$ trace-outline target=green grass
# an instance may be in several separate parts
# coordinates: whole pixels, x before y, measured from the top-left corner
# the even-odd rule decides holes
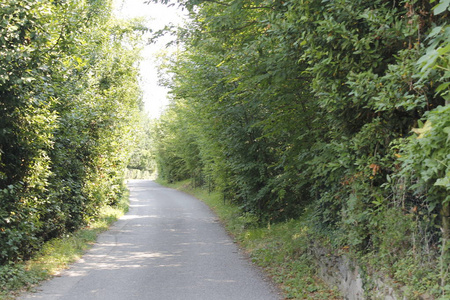
[[[126,194],[119,205],[112,207],[103,207],[100,212],[98,219],[94,221],[87,227],[79,230],[71,234],[65,235],[64,237],[51,240],[44,244],[41,250],[31,260],[21,263],[12,263],[8,265],[0,266],[0,299],[13,299],[22,292],[30,290],[38,283],[51,277],[77,260],[93,245],[97,238],[98,234],[108,229],[110,225],[125,213],[128,209],[128,195]]]
[[[250,256],[254,263],[262,267],[279,287],[287,299],[342,299],[338,291],[328,288],[316,274],[317,269],[314,260],[310,255],[309,246],[311,242],[312,236],[306,223],[301,220],[291,220],[287,222],[262,226],[256,225],[256,218],[250,214],[243,214],[236,205],[224,202],[220,193],[216,192],[209,193],[206,189],[192,188],[189,181],[185,181],[169,184],[161,180],[156,181],[166,186],[184,191],[200,199],[208,205],[219,217],[227,230]]]

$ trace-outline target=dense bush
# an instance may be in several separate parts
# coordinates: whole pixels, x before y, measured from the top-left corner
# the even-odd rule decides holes
[[[449,93],[449,3],[418,0],[390,1],[386,0],[364,1],[354,0],[264,1],[231,0],[227,1],[188,1],[184,3],[191,12],[191,23],[179,32],[186,51],[178,54],[167,69],[173,76],[167,83],[173,93],[173,103],[160,123],[157,158],[161,173],[167,180],[178,180],[194,174],[223,192],[225,198],[238,203],[245,212],[255,215],[262,222],[283,220],[302,215],[306,210],[312,213],[316,235],[326,237],[334,246],[349,247],[362,255],[376,252],[385,253],[388,242],[382,233],[392,229],[407,235],[405,243],[400,242],[398,256],[386,256],[385,264],[398,265],[403,256],[418,252],[399,251],[408,248],[434,249],[428,257],[442,268],[440,285],[445,286],[447,259],[446,247],[449,234],[449,111],[448,107]],[[388,215],[411,221],[408,228],[396,228],[384,220]],[[419,232],[421,247],[413,240]]]
[[[137,83],[136,54],[136,30],[141,29],[139,24],[123,24],[112,19],[110,1],[87,1],[13,0],[0,3],[0,233],[0,264],[29,257],[42,242],[85,225],[90,219],[95,217],[99,207],[106,204],[115,204],[122,191],[123,170],[128,157],[129,133],[139,106],[140,94]],[[124,46],[128,43],[134,50]]]

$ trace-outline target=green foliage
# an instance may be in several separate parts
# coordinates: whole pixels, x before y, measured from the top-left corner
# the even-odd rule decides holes
[[[435,73],[435,76],[439,78],[440,84],[436,87],[436,92],[444,97],[448,103],[450,100],[449,88],[450,84],[449,80],[450,76],[449,61],[450,63],[450,44],[449,40],[450,36],[450,24],[448,24],[448,19],[450,3],[448,1],[442,0],[433,8],[434,15],[439,15],[439,21],[434,26],[427,38],[428,44],[425,55],[422,56],[418,62],[421,68],[420,71],[421,79],[424,80],[431,74]]]
[[[148,118],[149,117],[143,115],[141,118],[141,122],[135,131],[134,135],[135,139],[134,140],[135,148],[131,156],[127,166],[128,170],[137,170],[141,172],[146,172],[149,174],[154,173],[156,170],[154,152],[153,146],[154,146],[153,138],[151,130],[153,121]]]
[[[184,126],[187,115],[182,105],[168,110],[155,125],[154,130],[155,140],[158,141],[156,148],[156,162],[158,166],[158,173],[161,178],[170,182],[183,180],[191,177],[201,181],[196,175],[199,167],[198,150],[197,146],[193,141],[194,139],[189,128]]]
[[[427,193],[426,201],[429,206],[428,210],[432,211],[438,206],[447,205],[450,201],[450,156],[448,151],[450,144],[450,106],[440,106],[426,114],[425,117],[427,120],[423,127],[414,130],[417,134],[411,136],[410,140],[401,153],[401,160],[404,166],[402,170],[402,175],[414,183],[408,187],[412,192],[419,196]]]
[[[449,235],[448,174],[449,156],[448,63],[449,59],[448,0],[433,4],[429,1],[413,0],[394,1],[380,0],[371,1],[349,0],[327,1],[230,1],[215,2],[205,1],[184,1],[191,14],[191,23],[178,31],[185,51],[174,56],[166,68],[170,78],[167,84],[172,91],[173,104],[159,125],[160,139],[156,139],[161,151],[156,153],[162,178],[174,181],[196,175],[211,187],[222,192],[224,199],[236,203],[245,215],[250,214],[262,224],[290,219],[311,211],[312,227],[318,236],[327,237],[336,248],[348,247],[362,256],[377,252],[383,259],[383,264],[390,264],[423,254],[431,260],[425,270],[440,269],[439,279],[430,275],[431,280],[444,287],[447,279],[447,258],[446,245]],[[420,221],[407,222],[409,229],[392,226],[384,217],[393,214],[406,221],[411,210],[420,215]],[[384,252],[392,242],[398,250],[403,245],[420,249],[413,254],[399,250],[391,257]],[[378,234],[380,229],[389,227],[395,232],[384,240]],[[423,232],[419,244],[410,243],[411,235]],[[419,130],[420,139],[411,131],[425,121],[426,126]],[[416,287],[415,291],[424,292],[424,287]],[[406,234],[406,243],[401,237]]]
[[[436,259],[436,253],[433,248],[433,244],[429,242],[435,239],[435,234],[430,226],[433,226],[433,221],[425,212],[413,210],[406,214],[395,208],[384,208],[380,207],[379,211],[372,221],[374,225],[372,236],[372,240],[373,246],[371,252],[364,255],[361,259],[361,265],[365,269],[365,273],[370,274],[374,278],[367,281],[369,285],[373,285],[374,279],[379,278],[383,280],[392,287],[397,287],[399,294],[408,299],[417,299],[419,295],[430,294],[440,295],[441,291],[439,286],[441,274],[436,269],[437,264]],[[372,295],[369,291],[368,296]]]
[[[321,279],[317,277],[317,266],[312,256],[309,248],[313,241],[311,229],[304,220],[290,220],[283,223],[271,224],[260,226],[256,215],[248,213],[243,214],[238,206],[231,203],[224,202],[220,192],[211,192],[203,188],[193,188],[188,180],[172,184],[160,180],[159,182],[170,187],[179,189],[192,194],[206,203],[217,214],[229,233],[233,235],[239,243],[251,257],[252,261],[265,269],[279,286],[287,299],[342,299],[338,292],[327,287]]]
[[[80,258],[80,257],[92,244],[97,238],[98,234],[108,229],[110,224],[114,222],[126,212],[128,208],[128,194],[123,197],[118,205],[114,206],[105,206],[100,209],[98,219],[90,224],[89,228],[84,228],[58,238],[53,239],[43,244],[38,252],[34,254],[32,259],[25,262],[17,263],[11,262],[0,266],[0,299],[16,299],[17,294],[33,287],[40,282],[47,279],[54,274]]]
[[[27,0],[18,0],[0,4],[0,109],[2,115],[0,125],[0,264],[27,259],[45,241],[76,229],[88,223],[97,216],[100,206],[117,203],[123,191],[123,173],[129,154],[127,150],[131,146],[130,130],[135,122],[140,102],[136,63],[140,25],[133,22],[127,24],[112,20],[110,1],[65,1],[58,3],[48,0],[33,1]]]

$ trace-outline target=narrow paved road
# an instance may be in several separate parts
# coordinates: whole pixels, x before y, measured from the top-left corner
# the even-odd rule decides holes
[[[133,180],[128,184],[130,191],[130,211],[112,226],[110,230],[100,236],[95,246],[78,262],[59,276],[43,284],[36,293],[26,294],[20,299],[58,299],[71,300],[108,299],[144,299],[167,300],[177,299],[210,300],[222,299],[226,300],[241,299],[249,300],[280,299],[275,290],[257,269],[243,256],[218,222],[216,217],[207,206],[195,198],[184,193],[163,187],[153,182],[144,180]]]

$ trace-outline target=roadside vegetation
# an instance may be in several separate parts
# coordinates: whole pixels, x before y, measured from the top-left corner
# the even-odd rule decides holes
[[[128,208],[128,191],[121,199],[117,206],[105,206],[100,209],[98,218],[87,226],[76,231],[51,240],[44,243],[39,251],[34,254],[32,258],[24,262],[12,263],[0,266],[0,299],[13,299],[18,295],[26,291],[32,291],[35,286],[43,281],[57,274],[61,271],[80,258],[93,244],[96,241],[98,234],[108,229],[110,225],[127,212]]]
[[[138,125],[134,129],[135,143],[133,146],[133,150],[130,155],[130,159],[127,165],[127,170],[125,176],[128,179],[156,179],[157,166],[156,166],[154,146],[155,144],[152,132],[153,125],[156,121],[149,119],[147,115],[143,114]]]
[[[240,208],[235,218],[253,221],[259,228],[284,226],[294,234],[301,234],[302,225],[290,227],[292,220],[304,220],[308,237],[334,253],[342,253],[360,266],[367,297],[375,297],[380,279],[406,299],[448,299],[450,288],[450,92],[450,20],[450,1],[406,0],[395,1],[387,0],[364,1],[358,0],[290,0],[276,1],[258,0],[186,1],[181,2],[191,14],[187,26],[177,29],[181,51],[163,61],[162,69],[167,73],[165,84],[171,89],[171,105],[154,125],[155,157],[160,178],[172,183],[190,178],[193,186],[219,192],[224,201]],[[298,259],[292,259],[291,264],[303,259],[301,250]]]
[[[177,2],[189,13],[189,20],[183,28],[166,28],[177,37],[177,51],[161,60],[161,82],[171,90],[171,105],[157,122],[142,123],[142,99],[138,76],[142,32],[149,31],[138,21],[119,21],[112,16],[111,0],[13,0],[0,2],[0,280],[2,293],[47,276],[53,267],[44,270],[27,264],[44,248],[51,251],[90,239],[77,231],[100,221],[102,208],[118,206],[124,196],[127,165],[130,177],[144,177],[157,170],[161,180],[171,183],[186,180],[214,196],[213,206],[220,206],[230,230],[259,264],[265,266],[290,297],[333,298],[336,292],[322,285],[314,272],[311,242],[353,260],[360,266],[367,297],[375,297],[379,278],[406,299],[450,299],[450,0],[181,0]]]
[[[194,188],[190,179],[170,184],[160,179],[156,181],[163,185],[189,193],[206,203],[217,215],[228,232],[255,264],[263,268],[288,299],[321,299],[326,300],[343,299],[338,291],[327,286],[316,274],[317,265],[309,248],[311,241],[310,233],[305,220],[292,220],[282,223],[268,224],[261,226],[252,214],[242,214],[241,210],[237,205],[224,201],[221,193],[217,191],[211,192],[204,188]]]
[[[112,14],[112,1],[106,0],[87,1],[83,0],[13,0],[0,2],[0,293],[7,295],[10,290],[19,289],[46,277],[75,258],[116,213],[116,207],[121,207],[126,191],[124,182],[126,167],[135,143],[135,130],[140,122],[142,105],[138,68],[142,43],[141,36],[147,29],[137,20],[118,20]]]

